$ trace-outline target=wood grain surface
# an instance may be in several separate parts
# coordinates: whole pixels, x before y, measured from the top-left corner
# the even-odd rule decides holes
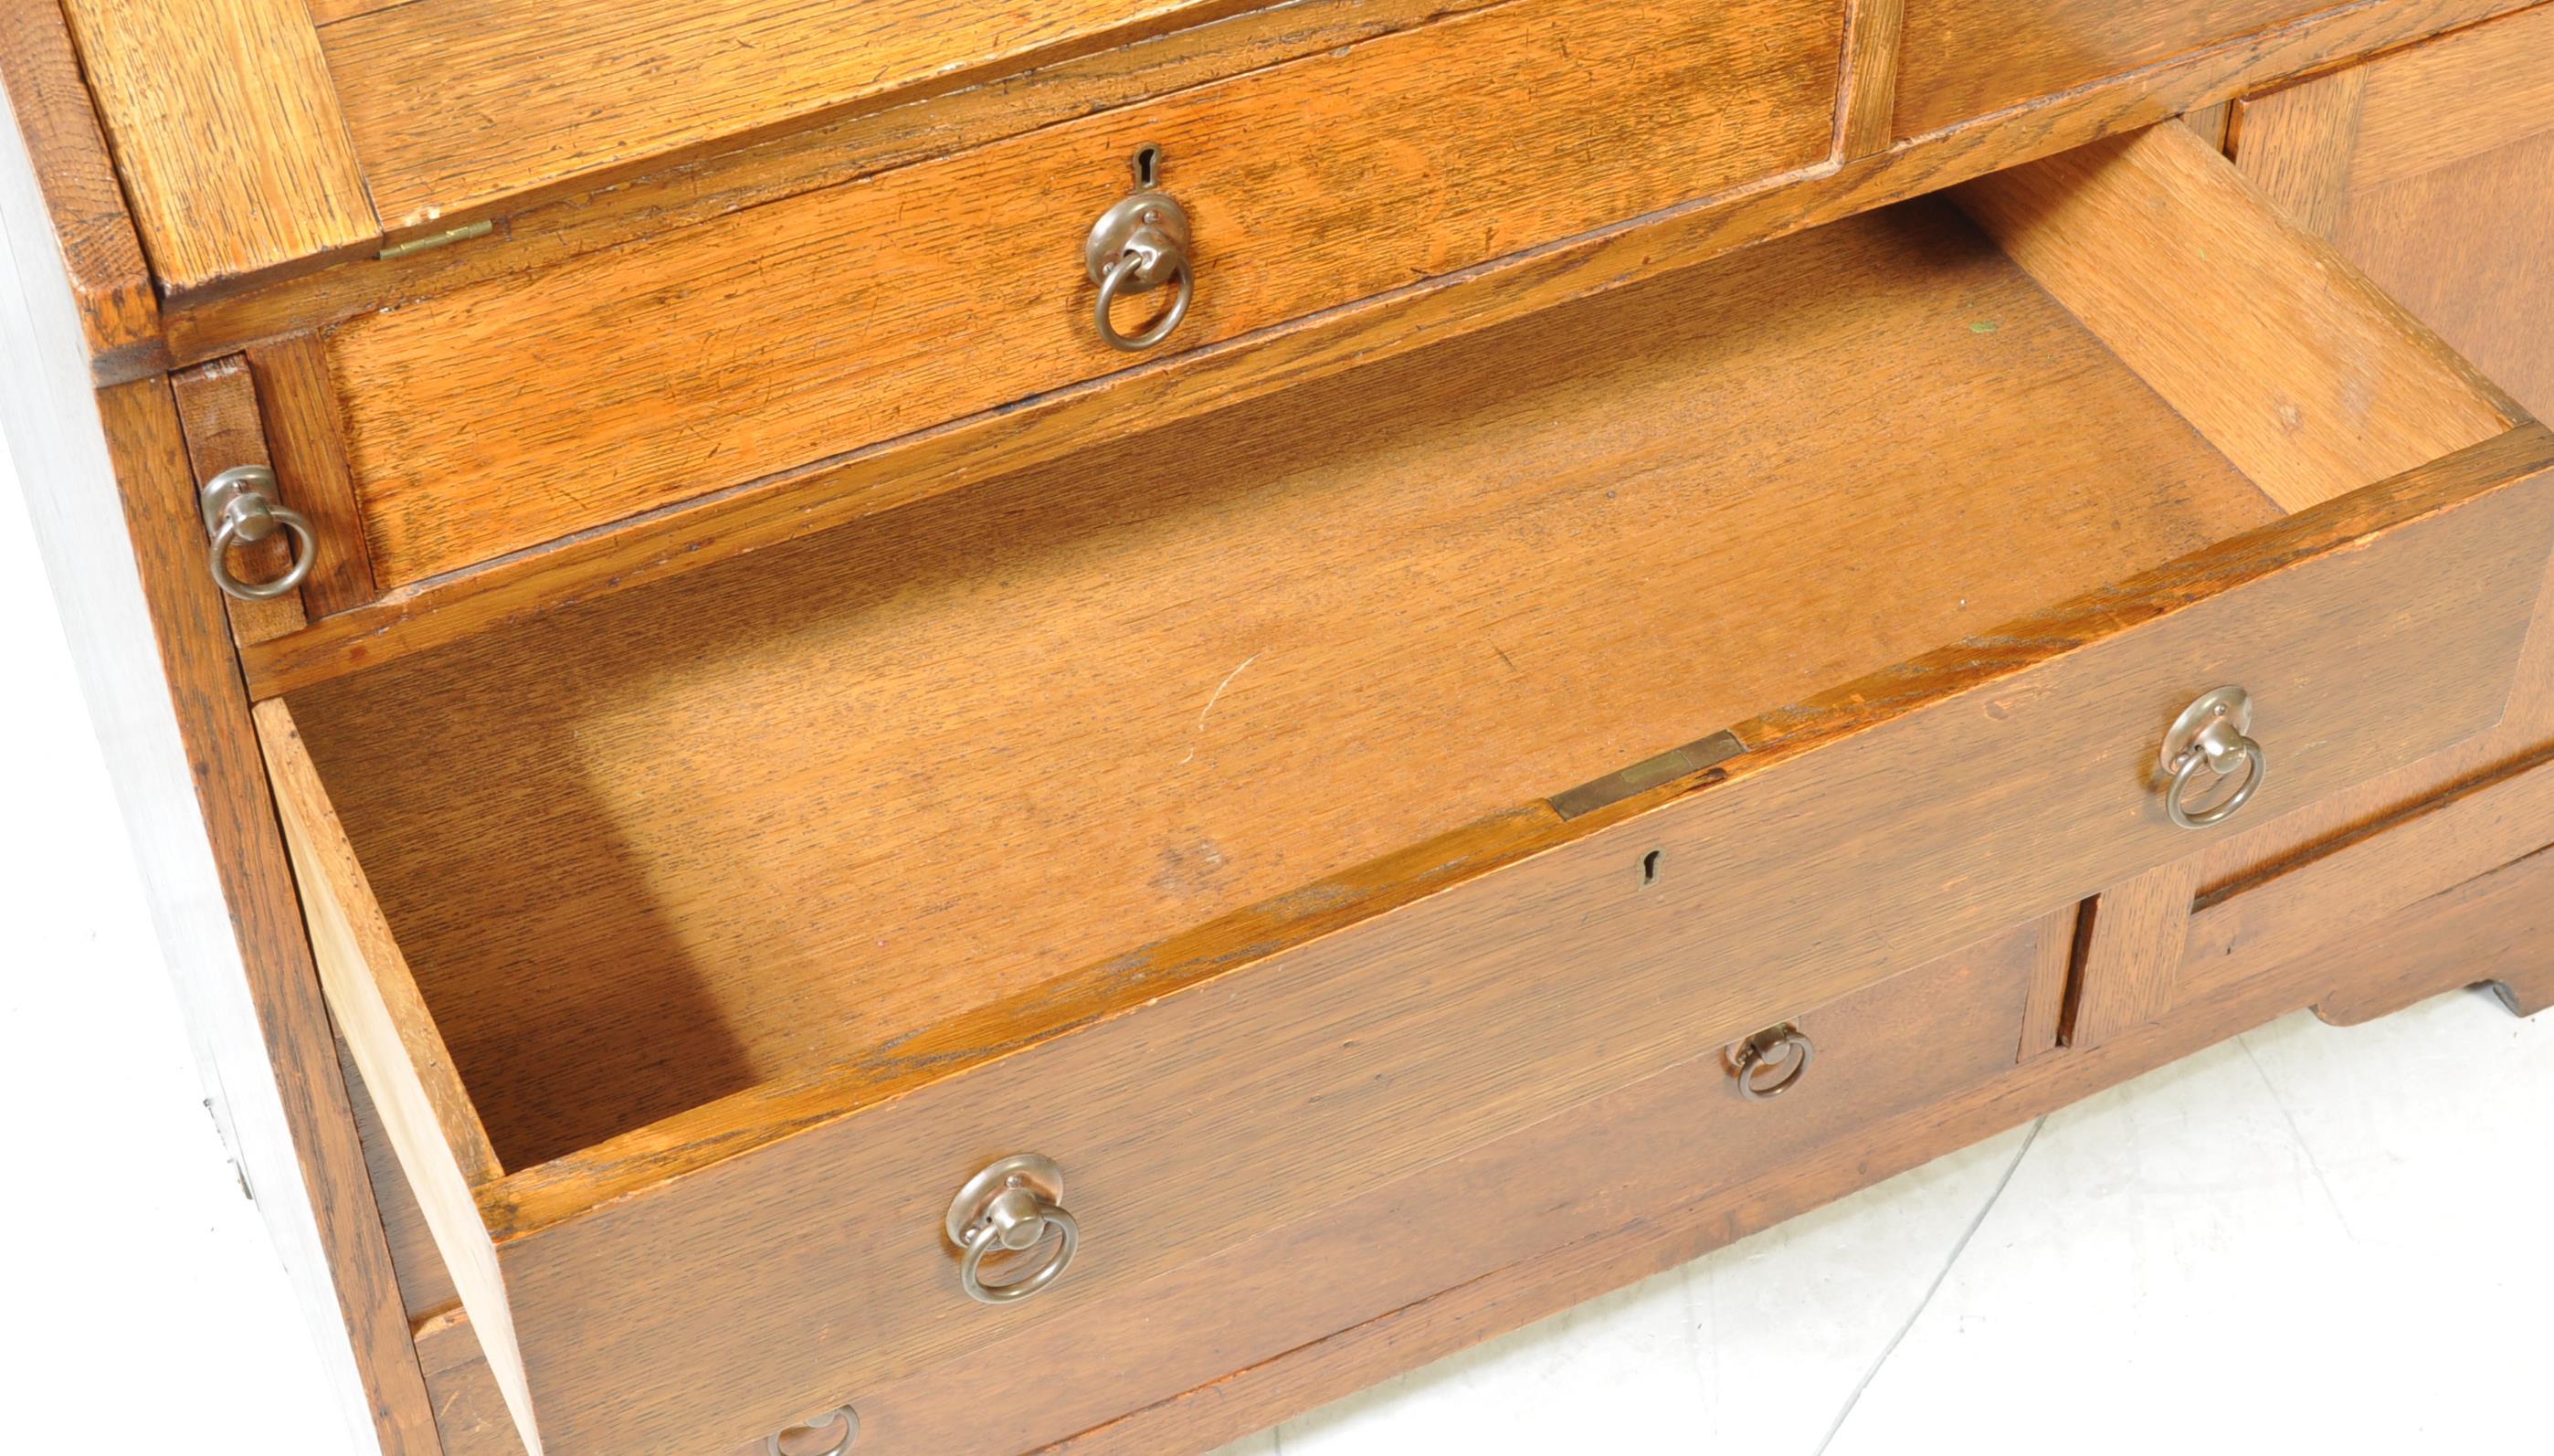
[[[2339,978],[2314,1004],[2315,1015],[2333,1026],[2354,1026],[2401,1010],[2446,988],[2465,984],[2489,985],[2513,1015],[2533,1016],[2554,1004],[2554,852],[2543,850],[2418,903],[2366,933],[2362,941],[2341,949],[2335,959],[2373,961],[2387,968],[2384,976]]]
[[[1906,11],[1895,136],[1914,137],[2116,74],[2155,64],[2220,42],[2283,25],[2338,6],[2334,0],[1903,0]]]
[[[62,0],[144,247],[164,287],[202,288],[277,267],[308,263],[371,244],[380,232],[314,28],[300,0]]]
[[[541,1162],[748,1084],[872,1050],[911,1032],[2267,522],[2277,511],[1954,212],[1931,202],[1831,227],[1462,345],[1316,386],[1184,431],[1173,463],[1152,440],[919,506],[868,526],[296,700],[296,710],[405,945],[510,1167]],[[866,825],[857,847],[770,820],[774,803],[834,805]],[[1911,520],[1926,522],[1927,550],[1901,552]]]
[[[1772,1175],[1680,1202],[1640,1205],[1599,1200],[1582,1238],[1243,1369],[1046,1448],[1050,1456],[1168,1456],[1204,1452],[1374,1384],[1380,1374],[1409,1370],[1668,1269],[1838,1197],[2159,1066],[2301,1006],[2361,1008],[2380,993],[2394,1007],[2456,987],[2480,971],[2502,978],[2495,986],[2514,1008],[2542,1008],[2554,992],[2543,969],[2554,945],[2546,854],[2425,902],[2380,930],[2174,1012],[2101,1048],[2049,1057],[1943,1102],[1867,1128],[1861,1138],[1802,1152]],[[1611,1106],[1590,1103],[1574,1129],[1574,1140],[1598,1141],[1631,1124]]]
[[[284,702],[271,700],[254,709],[256,728],[301,898],[318,974],[336,1020],[441,1258],[463,1298],[484,1316],[479,1331],[496,1380],[531,1456],[542,1456],[507,1312],[508,1294],[486,1229],[477,1214],[475,1192],[502,1174],[469,1094],[453,1071],[450,1056],[337,820]]]
[[[363,523],[338,429],[336,403],[327,374],[323,347],[315,335],[300,334],[253,348],[245,355],[265,421],[265,431],[283,499],[310,517],[316,537],[316,561],[298,596],[305,614],[314,619],[371,602],[377,595]]]
[[[856,106],[874,110],[989,75],[1032,67],[1246,8],[1269,0],[1040,0],[955,7],[944,0],[876,0],[857,7],[811,6],[796,0],[590,0],[568,5],[531,0],[415,0],[331,18],[320,39],[383,217],[395,228],[466,210],[634,161],[660,162]]]
[[[2302,508],[2495,435],[2524,413],[2320,239],[2277,214],[2212,149],[2175,121],[2126,139],[2105,141],[1965,184],[1956,194],[1988,232],[2283,507]]]
[[[2186,858],[2158,866],[2105,890],[2091,906],[2075,1000],[2062,1037],[2069,1047],[2091,1048],[2156,1018],[2171,1007],[2179,996],[2177,976],[2197,886],[2195,860]]]
[[[829,185],[1445,19],[1500,0],[1297,0],[1290,4],[1254,9],[908,103],[801,125],[719,155],[506,207],[503,227],[474,241],[386,260],[366,258],[170,299],[166,316],[173,357],[189,364],[257,342],[448,291],[467,282],[522,272]],[[2228,42],[1934,134],[1918,147],[1965,154],[1982,141],[2039,139],[2053,118],[2098,113],[2115,127],[2139,125],[2264,86],[2337,57],[2404,44],[2508,8],[2514,0],[2361,0],[2284,27]],[[1885,144],[1890,118],[1868,119],[1875,86],[1894,86],[1894,66],[1860,65],[1859,52],[1882,44],[1875,28],[1848,39],[1848,80],[1838,106],[1844,158],[1865,157],[1873,127]],[[423,237],[451,226],[440,217],[393,236]],[[1887,0],[1861,0],[1865,12],[1885,19]],[[2117,113],[2124,96],[2140,98],[2133,119]]]
[[[1116,369],[1127,361],[1098,339],[1079,249],[1092,220],[1129,189],[1128,159],[1147,142],[1166,149],[1164,184],[1194,216],[1198,299],[1172,348],[1201,345],[1827,158],[1840,23],[1832,0],[1756,0],[1713,10],[1552,0],[1481,12],[739,215],[727,222],[347,322],[329,336],[347,449],[381,584],[394,587]]]
[[[2536,413],[2554,412],[2554,251],[2543,245],[2554,232],[2554,9],[2537,9],[2243,102],[2231,152],[2238,166],[2290,213],[2333,237],[2334,246]]]
[[[1085,1302],[1068,1316],[1000,1341],[970,1359],[837,1394],[861,1410],[863,1449],[952,1456],[1028,1451],[1481,1276],[1542,1257],[1598,1225],[1774,1175],[1857,1134],[1857,1129],[1991,1081],[2007,1070],[2046,927],[2035,921],[1831,1005],[1796,1008],[1794,1020],[1818,1048],[1807,1077],[1784,1097],[1753,1103],[1737,1098],[1721,1051],[1712,1048],[1629,1088],[1547,1113],[1502,1141],[1416,1167],[1365,1196],[1172,1271],[1119,1298]],[[496,1393],[465,1316],[439,1316],[419,1330],[420,1357],[447,1422],[449,1456],[519,1456],[512,1430],[485,1417]],[[1426,1211],[1451,1201],[1472,1211],[1457,1230]],[[2071,906],[2054,930],[2062,949],[2071,932]],[[758,1436],[742,1456],[761,1456]]]
[[[2015,163],[2167,118],[2200,99],[2471,19],[2478,0],[2398,0],[2350,8],[2080,91],[2003,119],[1810,173],[1795,184],[1696,201],[1253,334],[968,416],[964,420],[639,516],[471,571],[389,592],[383,601],[244,654],[255,696],[270,696],[537,616],[555,603],[626,591],[1119,437],[1130,417],[1159,428],[1362,364],[1376,362],[1715,257],[1746,244],[1847,216]]]
[[[462,245],[428,249],[390,259],[367,259],[248,284],[222,293],[172,298],[166,315],[175,356],[189,362],[276,335],[307,331],[366,312],[447,292],[468,282],[527,271],[815,189],[973,148],[1037,129],[1445,19],[1500,0],[1295,0],[1291,4],[1255,9],[900,105],[808,124],[692,165],[675,166],[546,201],[522,199],[508,208],[504,227]],[[418,237],[447,227],[440,217],[406,232]]]
[[[56,0],[11,0],[0,6],[0,81],[25,148],[78,314],[93,376],[102,385],[137,378],[166,362],[158,298],[62,16]]]
[[[2554,751],[2458,786],[2212,892],[2192,917],[2180,977],[2186,993],[2202,993],[2356,936],[2415,903],[2554,843]]]
[[[2286,713],[2298,740],[2264,802],[2298,804],[2429,752],[2493,720],[2506,688],[2474,665],[2511,657],[2554,530],[2554,491],[2510,484],[2520,460],[2542,468],[2554,441],[2532,426],[2433,469],[2345,498],[2036,617],[1737,728],[1754,750],[1706,776],[1567,823],[1528,811],[1485,823],[904,1040],[877,1058],[737,1094],[482,1189],[543,1432],[556,1451],[726,1441],[759,1421],[965,1352],[1375,1186],[1414,1158],[1498,1138],[1554,1103],[1598,1094],[1785,1016],[2188,850],[2141,781],[2155,731],[2197,681],[2244,680]],[[1036,1146],[1081,1172],[1085,1222],[1119,1230],[1109,1255],[1002,1327],[935,1318],[950,1276],[935,1205],[998,1145]],[[787,1347],[722,1348],[695,1337],[742,1306],[811,1337]],[[1975,754],[1980,735],[2069,750],[2025,774],[2010,753]],[[1675,869],[1648,886],[1634,870],[1652,847]],[[1204,1183],[1235,1194],[1202,1209],[1182,1191]],[[2062,837],[1982,828],[2064,824]]]

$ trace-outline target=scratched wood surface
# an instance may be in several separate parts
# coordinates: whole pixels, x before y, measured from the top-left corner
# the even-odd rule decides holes
[[[392,587],[1126,366],[1088,318],[1095,292],[1078,254],[1090,222],[1130,188],[1129,158],[1145,143],[1165,148],[1164,183],[1194,217],[1197,302],[1170,348],[1193,347],[1824,159],[1830,150],[1839,20],[1832,0],[1748,0],[1733,9],[1555,0],[1482,12],[739,215],[729,222],[348,322],[330,335],[349,462],[367,515],[376,578]]]

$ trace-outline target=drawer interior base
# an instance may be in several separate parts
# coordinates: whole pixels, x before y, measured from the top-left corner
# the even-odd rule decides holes
[[[504,1164],[521,1168],[755,1083],[890,1045],[918,1028],[1612,769],[2274,518],[2278,507],[1946,201],[1926,200],[1812,232],[1541,318],[719,569],[294,698],[295,716]]]

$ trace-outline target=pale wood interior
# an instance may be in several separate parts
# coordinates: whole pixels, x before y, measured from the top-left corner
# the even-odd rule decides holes
[[[1415,841],[1545,795],[2277,518],[2281,508],[2099,339],[1946,203],[1932,199],[1832,226],[1243,407],[292,697],[291,710],[503,1166],[520,1170],[759,1082],[820,1068]]]

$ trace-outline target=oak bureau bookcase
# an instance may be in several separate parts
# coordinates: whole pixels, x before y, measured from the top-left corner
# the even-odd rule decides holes
[[[2554,18],[2517,0],[1075,0],[968,7],[918,0],[0,0],[7,424],[220,1118],[307,1305],[354,1429],[397,1456],[1198,1451],[1682,1260],[2302,1006],[2345,1024],[2480,982],[2526,1015],[2554,1000]]]

